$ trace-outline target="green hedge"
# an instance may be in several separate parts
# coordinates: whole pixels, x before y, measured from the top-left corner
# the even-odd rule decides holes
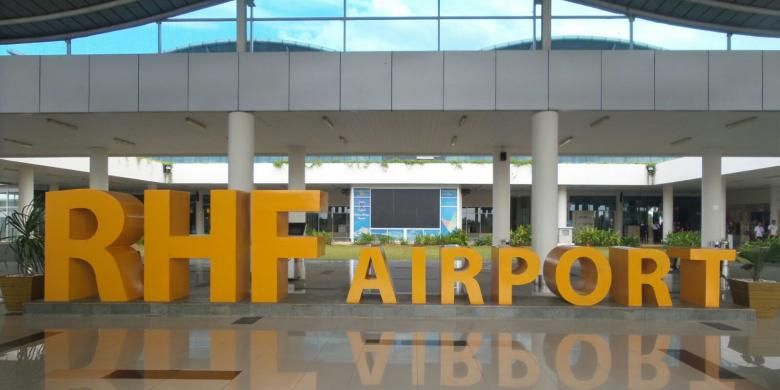
[[[530,225],[520,225],[510,233],[510,246],[530,246],[532,242],[532,231]]]
[[[591,246],[602,246],[604,247],[621,245],[622,243],[620,236],[614,230],[604,230],[591,227],[584,227],[575,230],[573,240],[576,245]]]
[[[680,231],[676,232],[669,233],[663,241],[666,246],[675,247],[701,247],[701,240],[699,231]]]

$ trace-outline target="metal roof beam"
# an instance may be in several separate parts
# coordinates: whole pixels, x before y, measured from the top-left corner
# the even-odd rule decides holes
[[[113,0],[107,2],[70,10],[54,13],[45,14],[26,17],[7,19],[0,20],[0,26],[21,24],[28,23],[40,22],[82,15],[128,4],[139,1],[140,0]]]
[[[780,10],[739,4],[713,0],[684,0],[684,1],[717,8],[739,12],[770,16],[780,17]]]

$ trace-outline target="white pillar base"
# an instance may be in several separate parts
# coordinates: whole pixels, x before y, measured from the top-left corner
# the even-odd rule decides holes
[[[543,111],[533,114],[532,119],[532,189],[531,204],[532,236],[532,246],[534,250],[541,258],[545,258],[548,252],[556,246],[558,241],[558,141],[558,113],[554,111]]]
[[[250,192],[254,189],[255,129],[255,119],[253,113],[241,112],[232,112],[228,114],[228,189]]]

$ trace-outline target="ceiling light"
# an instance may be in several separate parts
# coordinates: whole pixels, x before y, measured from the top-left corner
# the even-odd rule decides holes
[[[744,118],[725,124],[726,129],[727,128],[735,128],[748,123],[755,121],[758,117],[756,116],[752,116]]]
[[[561,147],[569,143],[573,140],[573,136],[570,136],[563,139],[559,142],[559,147]]]
[[[600,117],[589,124],[589,127],[593,128],[606,121],[610,119],[611,118],[609,115],[605,115],[605,116]]]
[[[463,127],[467,121],[468,117],[467,115],[463,115],[459,118],[458,122],[458,126],[460,127]]]
[[[27,148],[32,148],[33,144],[19,140],[14,139],[10,138],[3,138],[4,141],[10,143]]]
[[[203,129],[207,129],[207,125],[202,122],[190,117],[185,117],[185,122],[195,127],[196,127]]]
[[[339,138],[338,138],[341,143],[345,145],[349,142],[348,141],[344,136],[339,136]]]
[[[458,140],[458,137],[456,136],[452,136],[450,140],[450,146],[455,146]]]
[[[673,141],[669,144],[672,146],[680,145],[680,144],[688,142],[692,140],[692,137],[688,136],[689,137],[684,137]]]
[[[334,123],[330,118],[326,116],[322,116],[321,118],[325,125],[332,129],[335,127]]]
[[[113,140],[118,143],[121,144],[131,146],[136,146],[136,143],[133,142],[122,138],[116,137],[114,137]]]
[[[69,129],[75,131],[79,129],[78,126],[73,124],[56,119],[52,118],[46,118],[46,121],[49,123],[55,124]]]
[[[436,156],[416,156],[416,159],[419,160],[435,160],[436,158]]]

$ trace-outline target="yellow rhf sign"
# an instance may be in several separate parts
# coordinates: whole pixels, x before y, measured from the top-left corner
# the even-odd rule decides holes
[[[208,258],[211,263],[210,298],[211,302],[238,302],[250,296],[252,302],[271,303],[284,299],[287,292],[287,259],[292,258],[316,258],[324,254],[324,241],[317,237],[288,237],[288,212],[325,212],[328,194],[318,191],[265,190],[248,193],[230,190],[212,190],[212,225],[210,235],[189,235],[189,193],[165,190],[145,190],[145,204],[132,196],[120,193],[83,189],[50,192],[46,194],[45,300],[51,302],[76,300],[94,297],[107,302],[125,302],[140,299],[151,302],[168,302],[186,298],[189,290],[188,263],[190,258]],[[651,305],[665,307],[671,305],[669,290],[662,279],[669,269],[669,255],[658,249],[610,248],[609,258],[592,248],[570,246],[554,248],[543,263],[530,248],[494,247],[492,255],[492,297],[495,304],[506,305],[512,304],[512,287],[530,283],[542,272],[547,283],[555,294],[571,304],[585,306],[597,304],[610,295],[613,302],[629,306]],[[681,300],[698,306],[715,307],[719,305],[719,261],[736,259],[734,250],[697,249],[675,249],[672,255],[681,258]],[[482,269],[483,258],[472,248],[442,247],[440,251],[441,304],[454,304],[453,283],[463,283],[471,304],[483,304],[483,295],[476,277]],[[356,274],[347,297],[347,303],[358,303],[366,289],[379,290],[382,301],[389,304],[398,302],[389,270],[381,247],[365,247],[361,251]],[[426,304],[426,264],[424,247],[412,249],[412,304]],[[144,260],[132,247],[142,236],[145,242]],[[580,280],[575,284],[571,279],[572,266],[578,261],[580,265]],[[467,267],[456,269],[455,263],[464,259]]]

